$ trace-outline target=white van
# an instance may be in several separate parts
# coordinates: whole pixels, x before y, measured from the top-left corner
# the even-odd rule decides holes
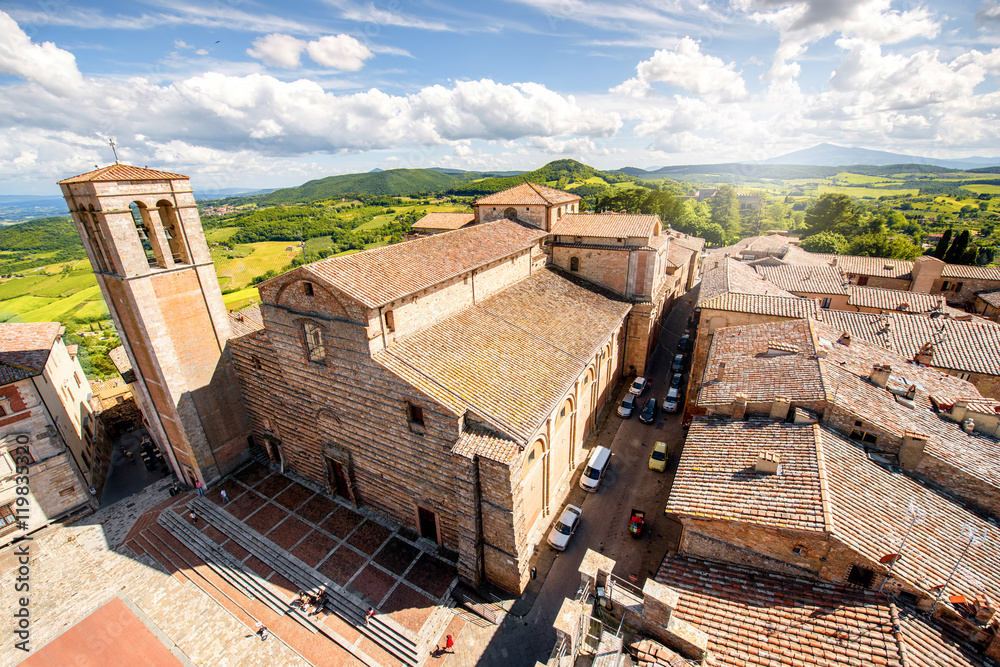
[[[603,477],[610,464],[611,452],[607,447],[599,446],[594,449],[588,462],[580,479],[580,485],[585,491],[592,492],[597,492]]]

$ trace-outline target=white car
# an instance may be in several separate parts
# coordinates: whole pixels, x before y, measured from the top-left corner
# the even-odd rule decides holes
[[[637,377],[633,383],[630,388],[630,393],[636,395],[640,395],[644,392],[648,385],[647,378],[643,377]]]
[[[662,406],[664,411],[670,413],[676,413],[678,410],[680,397],[679,388],[677,387],[671,387],[668,392],[668,393],[663,402]]]
[[[548,544],[553,548],[560,551],[565,550],[571,537],[579,525],[582,512],[581,508],[573,505],[568,505],[551,530],[547,539]]]

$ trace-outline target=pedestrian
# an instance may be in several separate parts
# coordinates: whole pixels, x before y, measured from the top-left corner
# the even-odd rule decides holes
[[[224,504],[228,504],[229,500],[227,493],[225,489],[222,489],[220,492]]]
[[[453,649],[454,645],[454,641],[453,636],[449,634],[446,636],[445,649],[446,651],[455,654]]]
[[[190,519],[193,524],[197,525],[197,520],[198,518],[194,510],[191,510],[189,516]]]
[[[205,494],[204,488],[200,480],[197,480],[195,486],[197,490],[200,497],[203,497]]]
[[[260,637],[262,642],[268,638],[268,630],[261,621],[257,621],[255,628],[255,633]]]
[[[365,620],[366,624],[368,623],[371,618],[375,613],[375,609],[373,608],[369,608],[368,612],[366,614]]]

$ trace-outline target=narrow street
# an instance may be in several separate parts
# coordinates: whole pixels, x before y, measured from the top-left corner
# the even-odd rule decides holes
[[[520,616],[516,613],[518,605],[505,618],[499,630],[489,627],[466,627],[461,638],[472,645],[444,661],[442,667],[465,667],[480,666],[517,667],[546,661],[556,639],[552,625],[564,599],[573,597],[579,586],[578,568],[587,550],[591,548],[617,560],[615,574],[628,582],[634,573],[636,586],[641,588],[646,578],[653,576],[667,549],[675,548],[680,535],[679,526],[666,519],[663,514],[685,436],[680,413],[666,415],[660,408],[653,424],[640,423],[637,410],[628,420],[618,417],[615,411],[618,403],[628,390],[629,382],[623,385],[596,443],[611,447],[613,455],[611,465],[597,493],[587,493],[574,484],[567,502],[583,508],[582,522],[565,552],[557,553],[544,544],[539,548],[548,551],[539,558],[539,576],[545,578],[530,610]],[[669,369],[678,340],[685,331],[693,306],[685,296],[667,316],[646,375],[652,378],[652,386],[641,397],[655,396],[660,407],[669,385]],[[668,443],[670,455],[666,473],[648,470],[648,458],[653,445],[658,439]],[[646,511],[646,528],[641,538],[633,539],[627,530],[631,508]]]

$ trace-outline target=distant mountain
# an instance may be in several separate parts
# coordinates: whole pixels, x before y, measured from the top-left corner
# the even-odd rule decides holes
[[[383,171],[383,169],[377,167],[370,170],[369,173],[375,173]]]
[[[601,171],[572,159],[564,159],[551,162],[539,169],[512,176],[485,178],[469,182],[455,187],[450,192],[457,195],[468,196],[482,196],[506,189],[527,181],[573,190],[570,184],[583,182],[595,178],[608,183],[628,181],[632,180],[628,175]]]
[[[219,189],[208,189],[196,191],[195,198],[198,201],[207,201],[235,196],[244,195],[266,194],[275,190],[273,188],[263,189],[235,188],[221,188]]]
[[[433,169],[392,169],[382,171],[332,176],[310,181],[298,187],[278,189],[260,198],[258,202],[262,205],[284,204],[315,201],[352,193],[393,196],[402,196],[428,192],[442,192],[479,176],[476,172],[465,172],[458,174],[449,174]]]
[[[826,143],[822,143],[815,146],[761,161],[764,164],[789,165],[838,166],[870,165],[877,166],[905,164],[917,164],[934,165],[955,169],[962,169],[1000,165],[1000,158],[992,157],[974,157],[955,159],[933,158],[851,147],[844,147]]]

